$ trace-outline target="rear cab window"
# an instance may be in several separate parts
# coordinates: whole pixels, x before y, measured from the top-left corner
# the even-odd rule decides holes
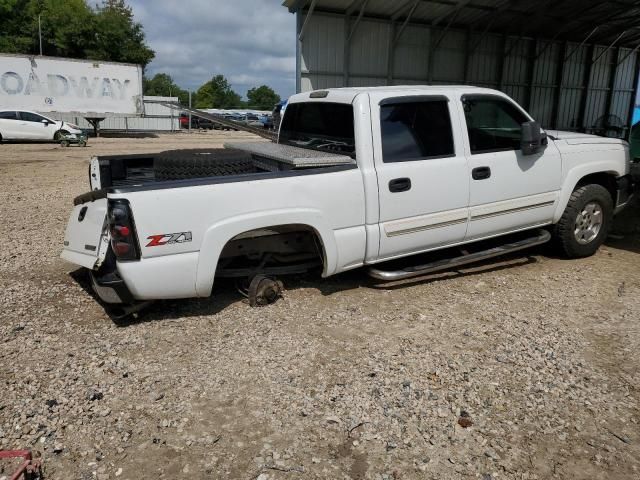
[[[330,151],[355,157],[354,113],[352,104],[325,102],[302,102],[300,103],[290,103],[286,108],[280,130],[279,143],[322,151]]]
[[[382,150],[384,163],[415,161],[451,157],[455,156],[454,140],[447,97],[435,96],[433,97],[412,97],[389,99],[381,103],[380,108]]]

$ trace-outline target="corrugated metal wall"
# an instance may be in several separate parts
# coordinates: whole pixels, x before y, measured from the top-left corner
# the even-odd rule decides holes
[[[629,125],[639,54],[624,48],[612,48],[607,51],[606,47],[474,33],[409,24],[397,39],[401,25],[382,20],[363,18],[352,33],[356,18],[347,18],[341,15],[315,12],[307,25],[301,47],[300,70],[300,86],[302,91],[334,87],[410,84],[440,84],[463,83],[500,89],[524,106],[544,127],[588,131],[602,123],[603,116],[615,115],[624,126]]]

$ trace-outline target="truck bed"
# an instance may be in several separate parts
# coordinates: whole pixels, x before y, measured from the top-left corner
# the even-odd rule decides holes
[[[256,167],[256,172],[250,174],[317,168],[341,166],[356,166],[355,159],[339,153],[319,151],[301,148],[269,142],[229,142],[223,147],[246,151],[251,154]],[[168,183],[156,179],[154,172],[154,161],[160,155],[170,155],[171,151],[154,154],[119,155],[94,157],[90,168],[91,184],[92,191],[108,188],[115,188],[143,186],[149,187],[153,183]]]

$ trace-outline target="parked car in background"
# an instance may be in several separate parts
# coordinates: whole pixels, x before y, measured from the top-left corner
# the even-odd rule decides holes
[[[192,114],[191,119],[191,129],[206,129],[211,130],[217,127],[212,120],[206,118],[202,118]],[[188,114],[180,114],[180,124],[181,128],[188,129],[189,127],[189,118]]]
[[[189,118],[188,114],[184,113],[181,113],[179,118],[180,126],[181,128],[188,129],[189,125]]]
[[[280,125],[281,119],[284,113],[287,104],[287,100],[283,100],[276,104],[272,113],[272,121],[274,130],[278,130]]]
[[[259,117],[255,114],[247,114],[242,117],[240,121],[246,125],[254,127],[263,127],[263,123]]]
[[[71,136],[72,138],[83,133],[81,129],[76,125],[65,122],[52,119],[31,111],[0,110],[0,142],[5,141],[55,141],[59,140],[64,136]]]

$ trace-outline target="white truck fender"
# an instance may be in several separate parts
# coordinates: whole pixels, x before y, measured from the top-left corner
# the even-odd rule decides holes
[[[196,292],[199,297],[207,297],[211,295],[218,260],[224,246],[233,238],[238,235],[255,229],[273,227],[283,225],[303,225],[314,229],[321,239],[324,250],[325,262],[322,276],[329,276],[337,270],[338,255],[335,237],[333,230],[326,222],[320,211],[315,209],[297,208],[295,209],[261,211],[226,219],[212,225],[204,233],[199,256],[196,278]]]
[[[621,170],[619,161],[614,159],[612,160],[606,160],[594,161],[582,164],[578,164],[570,169],[565,176],[560,193],[559,199],[553,219],[554,224],[559,221],[563,213],[576,186],[582,178],[592,174],[609,174],[618,177],[626,174]],[[616,200],[614,197],[614,204]]]

